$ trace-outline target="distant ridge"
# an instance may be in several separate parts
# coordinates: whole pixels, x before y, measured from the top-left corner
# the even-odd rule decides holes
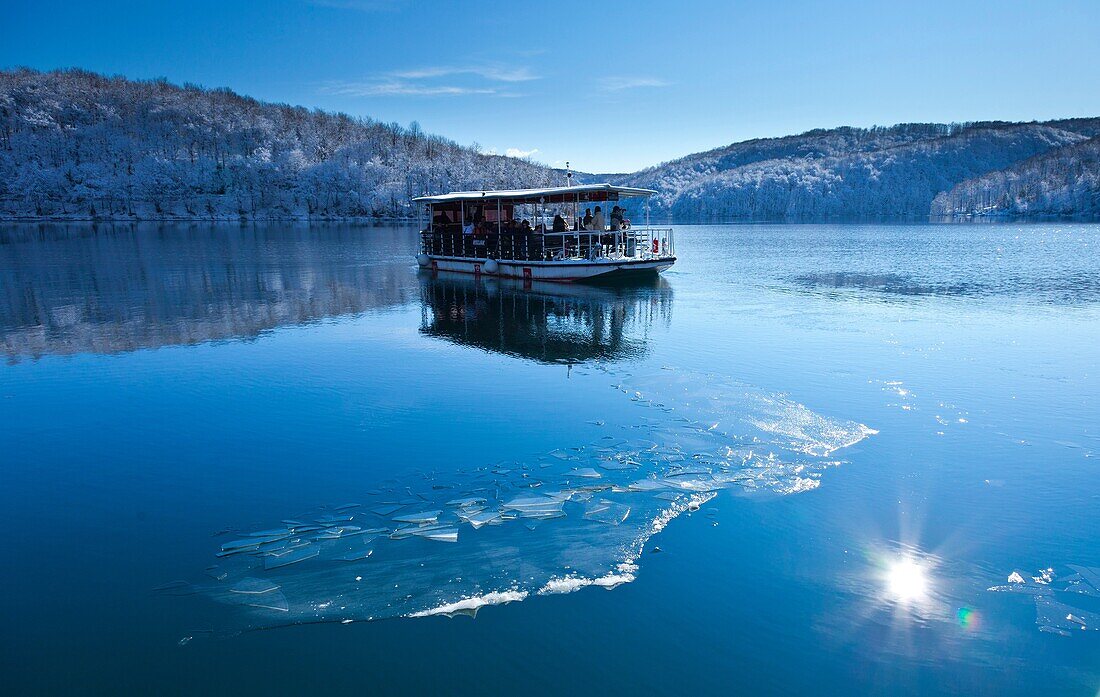
[[[20,69],[0,71],[0,219],[265,219],[408,218],[415,214],[409,199],[425,192],[539,186],[563,183],[562,172],[530,161],[487,154],[423,132],[415,122],[406,127],[340,114],[258,101],[227,90],[173,85],[164,80],[136,81],[73,69],[48,72]],[[889,127],[816,129],[799,135],[743,141],[627,174],[577,174],[578,181],[603,181],[657,189],[652,215],[676,221],[925,219],[930,215],[1097,216],[1099,117],[1022,123],[901,124]]]
[[[986,173],[998,171],[1047,152],[1064,152],[1070,160],[1076,151],[1071,148],[1100,134],[1100,117],[1029,123],[989,122],[958,124],[905,124],[867,129],[845,127],[810,131],[801,135],[747,141],[692,155],[627,175],[611,175],[616,183],[653,187],[661,193],[654,199],[654,211],[677,220],[810,220],[899,218],[925,218],[931,214],[967,214],[966,207],[932,206],[937,196]],[[1095,178],[1099,172],[1095,160],[1085,159],[1075,171],[1079,176]],[[1099,212],[1095,205],[1083,209],[1070,205],[1059,206],[1062,215],[1093,215]],[[1002,212],[1027,215],[1037,210],[1020,206]]]
[[[261,102],[224,89],[177,86],[162,80],[136,81],[78,70],[44,72],[22,69],[0,72],[0,217],[139,219],[389,218],[412,216],[411,197],[428,191],[547,185],[562,179],[549,168],[518,159],[483,154],[440,137],[423,133],[415,122],[408,127],[286,105]]]
[[[1013,216],[1100,217],[1100,135],[1083,141],[1053,149],[1005,168],[963,182],[936,197],[932,207],[932,215],[963,216]]]

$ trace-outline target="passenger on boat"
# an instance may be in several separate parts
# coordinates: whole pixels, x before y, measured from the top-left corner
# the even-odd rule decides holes
[[[481,257],[485,257],[490,249],[489,240],[489,230],[487,224],[483,222],[477,222],[474,226],[474,231],[472,237],[474,256]]]
[[[553,232],[557,233],[561,232],[565,232],[568,230],[566,222],[560,214],[556,214],[553,220]]]
[[[514,219],[508,219],[502,223],[498,243],[498,252],[502,258],[515,258],[521,248],[521,238],[517,224]]]
[[[590,208],[586,208],[585,213],[582,219],[582,229],[591,231],[592,227],[591,227],[593,219],[592,213]]]
[[[611,230],[616,231],[622,229],[623,215],[622,209],[617,205],[615,205],[612,210],[610,218]]]
[[[594,213],[589,230],[603,231],[605,228],[605,220],[600,206],[595,206]]]

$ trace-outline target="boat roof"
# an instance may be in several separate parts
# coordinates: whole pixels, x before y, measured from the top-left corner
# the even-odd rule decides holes
[[[551,203],[570,202],[578,199],[582,201],[594,201],[615,200],[620,197],[649,196],[658,193],[653,190],[641,188],[618,186],[607,183],[597,183],[572,186],[525,189],[467,191],[417,197],[412,201],[431,203],[459,202],[481,200],[497,200],[518,203]]]

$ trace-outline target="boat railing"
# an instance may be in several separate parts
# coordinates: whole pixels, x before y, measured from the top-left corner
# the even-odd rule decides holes
[[[428,255],[464,258],[533,261],[620,259],[635,259],[644,260],[675,257],[675,240],[672,228],[641,227],[615,231],[578,230],[562,232],[491,232],[484,234],[465,234],[459,229],[443,229],[425,230],[421,232],[421,252]]]

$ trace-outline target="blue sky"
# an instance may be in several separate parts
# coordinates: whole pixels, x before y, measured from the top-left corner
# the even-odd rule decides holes
[[[258,98],[346,112],[404,124],[416,119],[425,130],[498,152],[531,153],[535,160],[593,171],[627,171],[739,140],[796,133],[817,127],[886,125],[906,121],[1025,120],[1100,114],[1100,2],[928,1],[921,3],[867,2],[633,2],[610,5],[588,2],[412,2],[404,0],[270,0],[266,2],[110,2],[3,0],[0,28],[0,66],[79,67],[114,74],[227,87]]]

